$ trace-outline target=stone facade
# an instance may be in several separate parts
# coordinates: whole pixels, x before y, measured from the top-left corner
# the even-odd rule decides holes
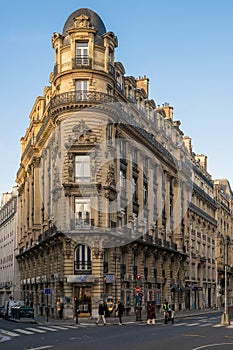
[[[96,316],[100,300],[122,300],[128,312],[134,312],[135,305],[146,308],[147,302],[154,301],[159,311],[165,299],[171,300],[176,310],[194,307],[213,306],[216,290],[215,238],[217,226],[215,215],[216,206],[212,182],[199,164],[206,161],[202,156],[199,163],[193,157],[188,141],[183,136],[179,121],[173,121],[173,109],[168,103],[158,107],[149,96],[149,80],[146,76],[137,78],[125,75],[123,64],[114,60],[114,52],[118,45],[117,37],[111,32],[107,32],[101,18],[91,10],[81,9],[71,14],[64,26],[63,34],[53,33],[52,42],[55,53],[55,65],[50,77],[50,85],[45,87],[43,96],[37,98],[30,115],[30,124],[21,140],[22,148],[21,162],[17,175],[19,190],[18,213],[19,218],[17,259],[20,269],[21,298],[35,307],[35,313],[43,314],[47,305],[52,315],[72,318],[78,306],[81,315]]]
[[[19,300],[20,292],[18,263],[15,259],[15,249],[17,249],[17,189],[18,188],[14,187],[11,193],[3,193],[0,210],[0,305],[4,305],[5,302],[8,301],[9,296],[12,295]]]
[[[227,278],[227,294],[228,304],[231,305],[233,304],[233,251],[232,212],[233,194],[229,183],[227,179],[219,179],[214,181],[215,196],[217,204],[216,219],[218,224],[217,229],[217,241],[216,239],[217,247],[216,255],[217,271],[217,287],[216,302],[218,306],[224,305],[225,299],[225,275]],[[226,271],[224,270],[226,265]]]

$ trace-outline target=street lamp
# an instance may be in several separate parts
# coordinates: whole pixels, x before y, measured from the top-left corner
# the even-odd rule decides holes
[[[228,236],[226,237],[225,248],[225,262],[224,266],[225,284],[225,293],[224,298],[225,296],[224,307],[224,312],[221,319],[221,324],[224,325],[229,325],[230,323],[229,315],[228,310],[228,299],[227,282],[227,272],[228,264],[227,266],[228,258],[228,248],[229,240],[230,240]]]

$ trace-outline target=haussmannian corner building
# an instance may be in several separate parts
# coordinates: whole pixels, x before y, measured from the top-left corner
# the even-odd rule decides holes
[[[166,103],[158,107],[149,96],[149,80],[147,76],[140,77],[126,76],[123,64],[114,60],[118,40],[113,32],[107,32],[104,23],[96,13],[88,9],[79,9],[70,15],[65,23],[62,34],[54,33],[52,43],[55,54],[54,70],[50,76],[50,85],[44,88],[44,95],[37,98],[30,114],[30,124],[21,140],[22,148],[21,162],[17,175],[19,190],[18,207],[19,227],[18,232],[19,247],[17,256],[20,272],[21,298],[34,305],[35,313],[43,313],[47,303],[52,315],[56,316],[62,302],[64,306],[64,317],[73,318],[76,298],[81,315],[96,316],[99,302],[111,298],[116,302],[120,298],[129,312],[134,312],[135,305],[141,305],[145,309],[148,301],[154,301],[158,311],[166,298],[173,303],[176,310],[194,307],[213,306],[216,296],[215,238],[217,226],[215,215],[216,206],[212,181],[200,169],[200,164],[193,161],[193,156],[180,128],[180,121],[173,121],[173,108]]]

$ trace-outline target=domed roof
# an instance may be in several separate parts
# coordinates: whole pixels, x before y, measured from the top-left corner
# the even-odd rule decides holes
[[[79,16],[82,15],[88,16],[90,21],[90,26],[97,30],[97,36],[101,36],[102,34],[106,33],[106,28],[101,18],[93,11],[87,8],[82,8],[73,12],[68,18],[65,23],[63,30],[63,36],[67,36],[68,35],[67,30],[73,28],[74,26],[74,18]]]

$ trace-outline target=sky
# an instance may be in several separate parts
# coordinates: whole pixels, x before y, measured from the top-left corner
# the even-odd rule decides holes
[[[227,0],[123,0],[88,0],[84,1],[74,0],[0,1],[0,80],[1,127],[0,132],[0,193],[10,192],[15,183],[16,173],[19,168],[21,151],[20,138],[24,136],[29,123],[29,116],[37,96],[43,95],[44,86],[49,85],[49,77],[54,65],[54,53],[51,42],[51,38],[54,32],[62,32],[66,20],[72,12],[83,7],[90,8],[101,17],[108,31],[113,31],[118,38],[118,46],[115,59],[123,64],[127,74],[137,77],[147,75],[150,80],[149,97],[159,105],[166,102],[174,107],[174,120],[180,120],[182,132],[192,138],[193,151],[197,154],[205,154],[208,158],[208,171],[213,178],[227,178],[233,189],[232,133],[233,127],[233,0]]]

